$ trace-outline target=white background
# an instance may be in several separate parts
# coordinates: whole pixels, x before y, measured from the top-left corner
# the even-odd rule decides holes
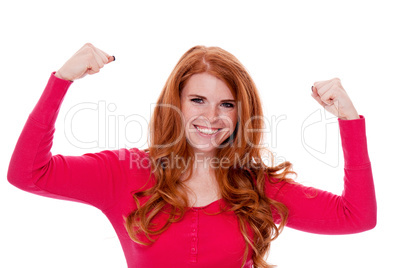
[[[150,104],[155,102],[169,74],[182,54],[194,45],[219,46],[235,55],[246,67],[258,86],[268,120],[282,116],[285,120],[280,121],[268,136],[268,142],[278,158],[292,162],[300,182],[340,194],[343,186],[343,157],[336,120],[330,118],[308,128],[302,125],[324,110],[311,96],[311,86],[314,82],[339,77],[359,113],[365,116],[369,153],[375,181],[378,206],[378,223],[376,229],[355,235],[327,236],[305,233],[287,228],[273,245],[268,260],[280,268],[297,267],[394,267],[399,263],[401,231],[400,194],[401,183],[400,164],[400,111],[401,73],[402,69],[401,8],[398,1],[155,1],[24,1],[3,1],[0,5],[1,99],[0,206],[0,267],[126,267],[124,256],[114,230],[101,212],[87,205],[45,198],[21,191],[8,183],[6,177],[8,164],[18,137],[29,114],[39,98],[52,71],[57,71],[85,42],[90,42],[106,52],[116,56],[116,61],[104,67],[100,73],[75,81],[68,91],[60,111],[52,150],[53,154],[76,155],[128,145],[121,139],[117,140],[98,132],[98,115],[96,111],[81,112],[71,124],[63,122],[73,105],[85,103],[113,103],[117,110],[107,113],[111,117],[140,115],[147,121],[150,116]],[[146,140],[146,128],[138,123],[129,123],[124,130],[127,141]],[[108,138],[99,141],[98,147],[81,148],[66,137],[65,130],[70,130],[82,141],[96,140],[98,136]],[[130,143],[129,145],[144,148],[146,144]]]

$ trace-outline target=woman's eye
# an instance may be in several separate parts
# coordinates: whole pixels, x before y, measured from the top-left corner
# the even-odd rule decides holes
[[[195,98],[191,99],[191,101],[197,103],[201,104],[205,101],[203,99],[199,98]],[[234,104],[230,103],[223,103],[220,105],[222,105],[226,108],[233,108],[234,106]]]
[[[227,108],[232,108],[235,106],[231,103],[222,103],[223,106]]]
[[[200,103],[203,101],[201,98],[200,98],[195,98],[190,100],[193,102]]]

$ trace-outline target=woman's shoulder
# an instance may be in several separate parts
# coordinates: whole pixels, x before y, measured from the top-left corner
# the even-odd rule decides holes
[[[105,150],[99,153],[100,157],[102,155],[108,159],[107,162],[110,168],[112,173],[119,174],[128,179],[127,183],[132,186],[133,182],[135,185],[139,184],[143,184],[149,180],[149,179],[154,177],[152,173],[152,167],[149,155],[146,150],[144,150],[137,148],[122,148],[114,150]]]

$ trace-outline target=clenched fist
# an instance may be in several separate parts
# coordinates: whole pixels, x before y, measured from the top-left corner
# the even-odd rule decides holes
[[[360,118],[351,100],[345,90],[342,86],[339,78],[335,78],[328,80],[315,82],[312,88],[312,97],[322,106],[329,112],[341,119],[345,120],[358,119]]]
[[[114,61],[114,56],[110,56],[106,53],[89,43],[87,43],[73,55],[55,74],[56,77],[66,80],[74,81],[74,80],[82,78],[88,74],[98,73],[104,65]]]

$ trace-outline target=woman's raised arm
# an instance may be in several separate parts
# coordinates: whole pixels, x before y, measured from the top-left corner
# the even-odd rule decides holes
[[[344,189],[341,195],[336,195],[329,192],[295,183],[282,182],[270,184],[267,179],[266,189],[267,195],[271,198],[285,204],[289,211],[289,216],[287,226],[296,229],[303,231],[321,234],[348,234],[366,231],[375,227],[377,218],[377,210],[373,176],[367,148],[367,143],[365,129],[365,119],[361,114],[359,119],[349,120],[344,120],[338,119],[342,143],[344,158]],[[323,173],[322,176],[324,180],[329,176]],[[280,220],[277,216],[275,220]]]
[[[338,196],[329,192],[295,183],[281,182],[277,184],[270,184],[267,179],[267,196],[285,204],[289,210],[289,218],[287,226],[304,231],[322,234],[346,234],[360,232],[375,228],[377,216],[377,210],[373,176],[367,146],[365,122],[364,116],[358,114],[348,95],[342,86],[339,77],[330,80],[315,82],[312,88],[312,97],[329,112],[337,116],[338,120],[344,157],[344,189],[342,195]],[[322,174],[323,179],[328,176]]]
[[[111,205],[110,201],[118,194],[119,188],[124,187],[125,178],[129,178],[129,156],[137,149],[129,150],[123,149],[111,151],[107,150],[97,153],[91,153],[80,156],[74,156],[52,155],[51,151],[53,136],[55,129],[55,123],[61,104],[68,89],[75,80],[83,77],[87,74],[97,73],[104,65],[114,60],[113,56],[108,55],[90,44],[86,44],[75,53],[57,72],[53,72],[38,102],[29,116],[18,140],[10,161],[7,178],[10,183],[23,190],[44,196],[81,202],[95,206],[101,209],[105,209]]]

